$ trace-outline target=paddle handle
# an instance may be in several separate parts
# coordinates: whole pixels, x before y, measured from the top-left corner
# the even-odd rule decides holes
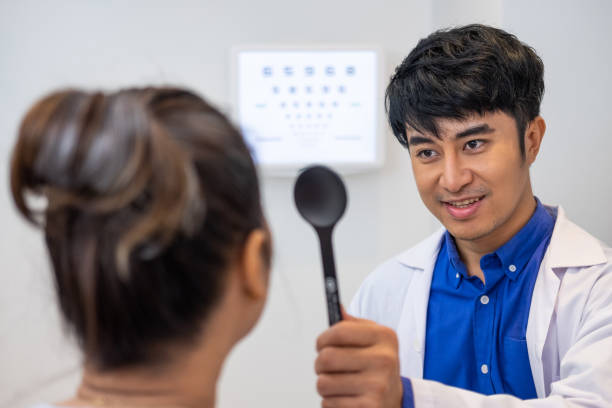
[[[340,299],[335,264],[332,240],[332,235],[333,227],[328,228],[318,228],[317,231],[319,237],[323,267],[324,284],[327,302],[328,317],[330,326],[342,320],[340,304]]]

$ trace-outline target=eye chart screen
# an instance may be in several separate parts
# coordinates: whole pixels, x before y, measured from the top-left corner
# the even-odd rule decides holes
[[[378,53],[373,50],[246,50],[238,51],[235,59],[237,82],[236,92],[239,124],[248,143],[254,151],[255,160],[265,169],[298,169],[307,164],[314,163],[333,165],[341,170],[356,170],[379,166],[382,155],[378,133],[379,91]]]

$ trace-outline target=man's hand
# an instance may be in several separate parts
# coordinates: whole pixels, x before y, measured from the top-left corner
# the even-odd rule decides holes
[[[403,388],[399,372],[398,341],[395,332],[391,329],[368,320],[358,319],[349,315],[343,310],[343,320],[322,333],[317,340],[317,348],[318,356],[315,362],[315,370],[318,376],[317,391],[322,396],[322,408],[401,408]]]

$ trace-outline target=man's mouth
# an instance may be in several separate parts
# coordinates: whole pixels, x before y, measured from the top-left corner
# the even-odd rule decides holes
[[[444,201],[444,203],[453,207],[458,208],[466,208],[484,198],[484,196],[479,197],[471,198],[461,200],[453,201]]]

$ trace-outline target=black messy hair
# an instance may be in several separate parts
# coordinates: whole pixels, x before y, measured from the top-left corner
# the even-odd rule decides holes
[[[385,104],[389,122],[395,136],[404,147],[408,148],[406,124],[420,132],[428,132],[439,138],[437,119],[444,118],[465,119],[469,114],[502,111],[513,117],[516,122],[521,152],[524,156],[524,134],[527,124],[538,115],[544,90],[543,71],[543,62],[533,49],[520,41],[515,36],[500,29],[482,25],[474,24],[461,27],[436,31],[426,38],[420,40],[418,44],[396,69],[387,88]]]

